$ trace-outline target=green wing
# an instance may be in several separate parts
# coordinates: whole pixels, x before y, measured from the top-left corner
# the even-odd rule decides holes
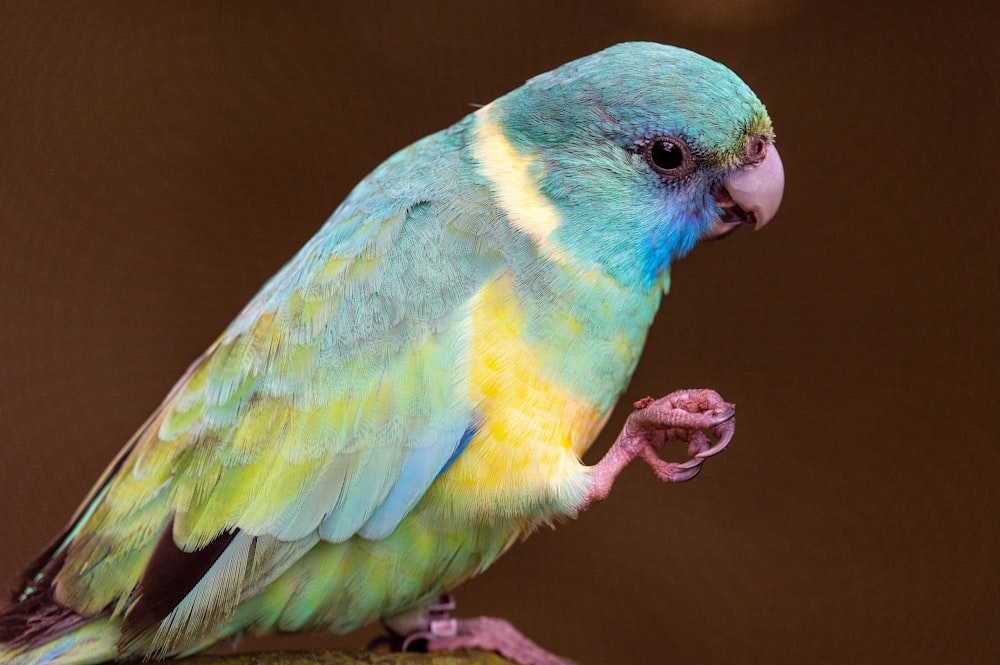
[[[474,408],[465,396],[463,359],[469,298],[503,267],[500,256],[464,216],[475,203],[467,198],[465,207],[422,201],[385,210],[355,209],[355,215],[337,215],[260,292],[202,358],[193,365],[111,467],[52,554],[57,600],[87,617],[109,610],[125,614],[135,632],[159,627],[164,652],[231,613],[237,604],[270,582],[320,540],[339,542],[355,536],[377,539],[389,534],[467,441],[475,426]]]

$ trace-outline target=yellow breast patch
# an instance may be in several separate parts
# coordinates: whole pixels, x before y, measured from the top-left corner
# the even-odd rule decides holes
[[[525,306],[516,298],[510,276],[506,275],[484,287],[473,300],[470,316],[469,372],[468,393],[481,418],[477,431],[465,451],[442,478],[460,495],[476,497],[477,508],[517,515],[528,506],[565,502],[580,489],[585,468],[578,459],[599,431],[604,415],[591,404],[550,379],[539,356],[524,340]]]

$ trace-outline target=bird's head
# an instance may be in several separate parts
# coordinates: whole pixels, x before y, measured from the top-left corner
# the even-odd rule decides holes
[[[543,251],[601,269],[620,280],[638,280],[650,287],[672,260],[688,252],[699,240],[721,237],[744,225],[759,229],[774,216],[782,196],[784,178],[770,120],[762,103],[743,81],[723,65],[683,49],[651,43],[623,43],[542,74],[479,112],[477,135],[480,162],[485,167],[515,225],[536,239]]]

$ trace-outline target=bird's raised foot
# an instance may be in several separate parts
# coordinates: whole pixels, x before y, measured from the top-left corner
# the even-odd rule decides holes
[[[636,411],[629,415],[622,436],[632,439],[631,446],[664,482],[683,482],[696,476],[704,460],[719,453],[727,447],[735,432],[735,405],[725,402],[719,394],[711,389],[677,391],[658,400],[647,397],[635,403]],[[681,463],[667,462],[658,456],[657,451],[668,441],[686,442],[689,459]],[[711,432],[717,439],[714,445],[705,430]]]
[[[582,508],[584,509],[606,497],[618,473],[633,459],[640,457],[663,482],[683,482],[697,475],[704,460],[719,453],[727,447],[735,432],[735,405],[725,402],[716,391],[704,389],[677,391],[657,400],[648,397],[635,402],[636,411],[630,414],[622,431],[609,451],[590,471],[591,487]],[[670,441],[686,442],[689,459],[683,463],[669,462],[660,458],[657,451]],[[708,433],[717,438],[714,445]]]

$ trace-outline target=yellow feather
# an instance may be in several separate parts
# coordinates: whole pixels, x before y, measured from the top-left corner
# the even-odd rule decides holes
[[[474,299],[470,316],[471,340],[469,355],[469,398],[483,419],[465,451],[441,479],[442,490],[454,501],[467,497],[476,513],[513,514],[527,506],[551,507],[568,503],[566,492],[582,491],[585,472],[579,458],[595,437],[606,414],[549,378],[542,360],[523,338],[526,311],[514,294],[512,280],[508,275],[484,287]]]

